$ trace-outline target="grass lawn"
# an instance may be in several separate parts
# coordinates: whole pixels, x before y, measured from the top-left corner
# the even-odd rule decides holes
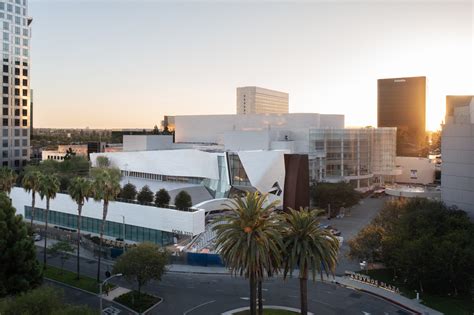
[[[140,298],[137,291],[131,291],[114,299],[115,301],[128,307],[140,313],[143,312],[155,304],[161,301],[161,298],[152,296],[145,293],[141,293]]]
[[[299,313],[286,310],[274,309],[264,309],[263,314],[266,315],[288,315],[301,314]],[[250,314],[250,312],[249,310],[245,310],[234,314],[237,315],[246,315]]]
[[[53,266],[48,265],[44,273],[44,277],[58,281],[93,293],[99,293],[99,286],[96,280],[92,278],[81,275],[79,280],[76,279],[76,273],[65,270],[61,271],[61,269]],[[115,286],[111,284],[107,284],[110,290]]]
[[[439,311],[447,315],[467,315],[474,314],[474,302],[471,297],[457,298],[446,296],[437,296],[424,293],[425,294],[420,294],[420,299],[422,300],[422,304]],[[368,275],[372,278],[398,287],[403,295],[412,299],[416,297],[415,291],[404,287],[402,283],[393,280],[393,272],[388,269],[382,269],[378,270],[369,270]],[[365,273],[365,271],[361,271],[360,273]]]

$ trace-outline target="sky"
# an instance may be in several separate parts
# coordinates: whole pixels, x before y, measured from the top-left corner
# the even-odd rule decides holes
[[[393,0],[339,1],[213,1],[89,0],[29,0],[29,15],[33,17],[31,49],[31,81],[34,92],[34,127],[115,128],[151,128],[161,122],[163,115],[198,114],[231,114],[236,112],[236,87],[254,85],[289,92],[290,112],[345,114],[346,126],[376,126],[377,79],[410,76],[427,76],[427,130],[437,129],[444,118],[446,94],[474,94],[474,6],[472,1],[397,1]]]

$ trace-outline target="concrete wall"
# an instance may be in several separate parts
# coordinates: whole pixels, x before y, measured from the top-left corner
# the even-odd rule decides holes
[[[470,123],[454,124],[447,124],[443,127],[442,138],[442,163],[441,168],[442,198],[445,203],[449,205],[456,205],[461,209],[469,213],[470,217],[474,219],[474,124]]]
[[[250,150],[268,150],[270,147],[270,134],[268,130],[261,130],[259,131],[233,131],[225,132],[223,138],[225,150],[235,151]]]
[[[142,205],[119,202],[110,202],[108,211],[107,220],[113,222],[122,223],[122,215],[125,216],[126,224],[149,228],[169,232],[173,232],[173,230],[178,230],[196,235],[204,232],[205,221],[204,220],[204,210],[200,210],[193,212],[188,212]],[[77,204],[66,194],[57,194],[56,198],[51,200],[50,205],[50,209],[55,211],[72,214],[77,214]],[[16,213],[24,216],[25,206],[31,206],[31,194],[26,192],[21,188],[16,187],[12,189],[11,196],[13,205],[16,209]],[[90,199],[84,204],[82,216],[97,219],[102,219],[102,203]],[[45,209],[46,205],[46,201],[40,199],[39,194],[36,197],[36,207]]]
[[[396,157],[395,161],[396,167],[402,171],[401,175],[397,175],[395,178],[395,182],[402,183],[422,184],[424,185],[433,183],[435,178],[435,164],[431,162],[428,158],[408,157]]]
[[[173,141],[173,136],[169,135],[123,135],[123,151],[140,151],[159,150],[163,150],[170,149],[172,145]]]

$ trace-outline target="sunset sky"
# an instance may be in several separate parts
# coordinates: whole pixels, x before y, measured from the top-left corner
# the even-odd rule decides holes
[[[427,76],[427,129],[436,129],[444,117],[445,94],[474,94],[474,10],[472,1],[346,1],[236,2],[228,1],[186,2],[182,1],[30,0],[29,14],[34,18],[32,36],[32,86],[34,90],[34,125],[38,127],[149,128],[160,122],[164,114],[235,114],[235,87],[253,85],[289,92],[290,96],[290,112],[312,112],[345,114],[347,126],[376,125],[376,87],[378,78],[409,76]]]

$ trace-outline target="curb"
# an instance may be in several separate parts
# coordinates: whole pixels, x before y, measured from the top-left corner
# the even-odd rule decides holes
[[[161,299],[159,302],[153,305],[149,308],[140,314],[146,314],[150,311],[155,308],[163,302],[165,300],[161,297],[157,296],[154,296]]]
[[[299,314],[300,313],[300,309],[289,307],[273,305],[264,305],[263,307],[264,311],[266,309],[271,309],[284,310],[291,311],[295,312]],[[232,315],[242,311],[249,310],[249,309],[248,305],[247,307],[243,307],[227,311],[221,314],[222,315]],[[314,313],[308,311],[307,315],[314,315]]]
[[[85,293],[99,297],[99,294],[94,293],[77,287],[61,282],[56,280],[45,277],[44,278],[45,280],[64,286],[68,287],[72,289],[78,290],[84,293]],[[139,315],[141,315],[140,314],[124,305],[121,304],[113,300],[109,301],[110,300],[106,300],[111,303],[119,306],[134,314]]]

